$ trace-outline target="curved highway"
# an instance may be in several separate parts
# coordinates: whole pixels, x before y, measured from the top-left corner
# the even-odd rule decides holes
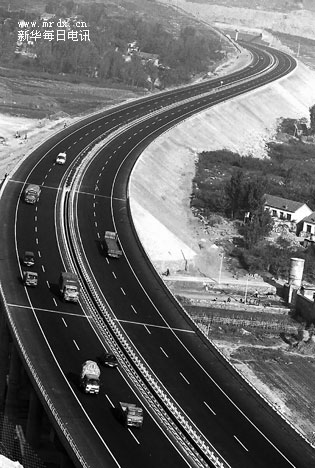
[[[174,300],[164,289],[148,262],[134,232],[128,209],[128,179],[134,163],[143,149],[159,134],[189,115],[285,75],[296,67],[295,61],[285,54],[248,45],[253,55],[252,66],[226,77],[139,100],[91,117],[62,132],[38,148],[16,171],[7,184],[1,198],[1,210],[4,227],[1,234],[1,282],[8,305],[10,324],[22,350],[34,367],[56,410],[51,417],[54,424],[56,415],[66,423],[67,430],[58,430],[61,439],[71,433],[71,452],[76,465],[96,467],[177,466],[211,465],[209,459],[166,407],[166,413],[192,451],[188,455],[175,430],[170,432],[151,409],[140,389],[132,386],[125,370],[102,369],[101,392],[97,398],[83,395],[78,388],[78,376],[82,362],[89,358],[96,359],[109,345],[92,318],[87,300],[76,306],[61,302],[57,284],[60,272],[66,268],[59,227],[59,206],[66,170],[70,180],[83,156],[81,152],[96,139],[112,135],[107,144],[89,163],[82,174],[74,208],[74,223],[78,232],[80,249],[85,253],[85,261],[93,277],[94,290],[111,312],[121,330],[127,334],[143,362],[198,435],[222,457],[223,466],[240,467],[306,467],[315,463],[315,454],[305,441],[248,388],[207,341],[202,338]],[[140,431],[126,430],[119,421],[117,406],[118,401],[140,402],[145,408],[144,428]],[[39,287],[27,290],[21,283],[21,256],[26,249],[36,252],[36,270],[39,275]],[[117,230],[125,254],[117,261],[109,259],[103,254],[101,241],[105,230]],[[37,183],[43,187],[39,203],[34,206],[25,204],[21,196],[25,182]],[[54,161],[59,151],[67,151],[67,166],[56,166]],[[43,404],[48,403],[40,394]],[[125,125],[125,131],[117,132]]]

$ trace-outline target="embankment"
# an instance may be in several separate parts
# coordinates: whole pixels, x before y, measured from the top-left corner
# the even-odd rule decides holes
[[[178,271],[216,278],[220,267],[220,251],[200,228],[190,209],[190,200],[192,181],[195,171],[195,163],[199,152],[227,148],[243,155],[252,154],[257,157],[265,157],[265,143],[274,137],[278,119],[282,117],[293,118],[309,117],[309,107],[315,103],[315,74],[300,63],[298,68],[288,76],[274,83],[266,85],[261,88],[215,106],[188,119],[162,135],[145,150],[135,166],[131,177],[130,188],[130,199],[132,215],[138,235],[153,264],[161,272],[169,268],[171,275]],[[223,272],[222,279],[228,279],[228,272]]]

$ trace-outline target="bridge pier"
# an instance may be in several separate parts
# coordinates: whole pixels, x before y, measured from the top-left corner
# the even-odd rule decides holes
[[[10,363],[8,379],[8,383],[5,404],[5,408],[4,413],[10,422],[14,425],[18,424],[19,414],[19,401],[20,379],[22,367],[21,362],[16,348],[12,343],[11,350]]]
[[[27,372],[24,367],[24,363],[19,354],[6,321],[6,317],[2,310],[0,297],[0,442],[2,449],[1,453],[11,460],[16,460],[23,464],[37,468],[44,468],[44,462],[53,468],[74,468],[74,464],[61,443],[55,431],[35,390]]]
[[[40,402],[34,389],[31,387],[30,394],[29,407],[28,411],[26,429],[26,439],[29,444],[36,449],[40,447],[41,434],[42,422],[43,408],[41,402]]]
[[[0,312],[0,412],[4,412],[5,404],[6,393],[7,383],[7,377],[9,369],[10,347],[10,336],[8,328],[6,324],[5,318],[4,314]]]

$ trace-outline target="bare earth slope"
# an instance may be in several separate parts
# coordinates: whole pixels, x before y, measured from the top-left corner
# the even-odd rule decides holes
[[[201,1],[171,0],[158,0],[162,3],[174,6],[196,17],[202,18],[203,21],[213,24],[216,22],[233,25],[241,27],[260,28],[307,38],[315,39],[315,11],[303,9],[298,9],[291,11],[268,11],[261,1],[262,5],[259,9],[252,8],[241,8],[237,5],[233,6],[228,6],[213,4],[214,2]]]
[[[189,207],[191,184],[195,169],[195,162],[198,152],[226,148],[244,155],[252,153],[256,157],[265,157],[265,143],[273,138],[279,117],[290,117],[295,118],[308,117],[310,107],[315,101],[315,73],[301,65],[291,75],[273,84],[265,86],[255,91],[218,105],[191,118],[165,133],[146,149],[135,168],[130,189],[132,209],[140,237],[158,270],[164,271],[167,267],[173,272],[177,270],[184,270],[185,263],[191,271],[199,270],[201,275],[217,278],[219,264],[213,259],[219,256],[212,253],[220,251],[212,246],[211,241],[205,242],[206,233],[194,234],[197,221]],[[211,261],[205,261],[205,251],[209,252]]]

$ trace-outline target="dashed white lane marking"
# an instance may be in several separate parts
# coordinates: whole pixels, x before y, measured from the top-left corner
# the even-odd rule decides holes
[[[204,401],[205,406],[215,415],[216,415],[216,414],[212,408]]]
[[[133,305],[131,305],[131,307],[135,314],[136,313],[137,315],[137,312]]]
[[[78,345],[74,339],[73,338],[73,342],[78,350],[80,350],[79,346]]]
[[[126,297],[126,294],[123,288],[122,287],[120,288],[124,296],[125,295]]]
[[[39,258],[41,258],[41,252],[39,250],[38,253]]]
[[[136,442],[140,445],[140,443],[134,434],[129,427],[128,430]]]
[[[164,355],[168,358],[169,357],[165,351],[161,346],[160,348],[161,350]]]
[[[117,278],[114,272],[112,272],[112,276],[113,275],[116,280]]]
[[[113,409],[115,406],[114,405],[107,394],[105,394],[105,396],[109,402]]]
[[[50,283],[46,280],[47,287],[50,289]]]
[[[65,326],[65,327],[69,327],[68,326],[64,318],[62,316],[62,320]]]
[[[234,435],[234,437],[241,446],[248,452],[249,451],[241,441]]]
[[[58,306],[57,302],[55,298],[53,298],[53,301],[56,307]]]
[[[144,325],[145,328],[148,333],[151,334],[150,330],[148,329],[146,325]]]
[[[187,384],[191,384],[190,383],[182,373],[180,372],[181,377],[185,380]]]

